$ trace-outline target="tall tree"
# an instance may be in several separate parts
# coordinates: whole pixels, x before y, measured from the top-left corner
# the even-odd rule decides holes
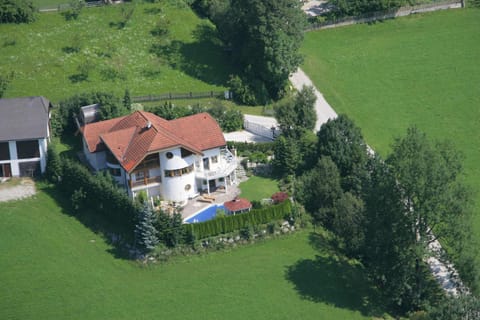
[[[442,142],[432,143],[423,132],[419,131],[415,126],[408,129],[405,137],[397,139],[393,145],[393,151],[387,161],[392,167],[400,187],[401,194],[404,200],[406,211],[410,220],[410,224],[414,231],[417,242],[425,246],[433,240],[449,235],[455,238],[461,236],[461,227],[464,221],[468,217],[470,200],[468,190],[461,182],[462,167],[460,154],[450,143]]]
[[[340,176],[337,168],[334,162],[328,157],[321,157],[317,164],[312,170],[305,173],[297,179],[295,187],[296,192],[295,196],[305,207],[307,211],[311,213],[316,222],[322,224],[331,230],[333,224],[335,203],[342,194],[342,190],[340,184]]]
[[[298,51],[303,39],[303,32],[306,21],[305,14],[301,11],[299,1],[295,0],[231,0],[231,5],[227,15],[223,19],[222,23],[217,23],[217,27],[231,46],[232,55],[239,65],[245,71],[248,78],[259,80],[265,87],[272,98],[278,98],[287,82],[290,73],[296,70],[302,60],[301,56]]]
[[[333,211],[332,231],[338,236],[343,239],[346,255],[350,257],[354,257],[358,256],[364,245],[365,232],[364,227],[365,214],[363,201],[349,192],[345,192],[335,201]]]
[[[155,215],[148,203],[144,203],[142,208],[139,213],[138,221],[135,228],[135,233],[137,242],[142,249],[146,251],[152,251],[159,242],[158,233],[154,225],[156,221]]]
[[[365,235],[364,246],[361,251],[362,262],[367,266],[367,272],[390,306],[400,312],[411,309],[414,300],[415,284],[414,276],[415,266],[415,240],[410,227],[405,216],[403,202],[397,182],[389,167],[380,158],[376,157],[369,160],[368,165],[369,176],[365,188],[365,210],[364,231]]]
[[[316,98],[313,87],[303,86],[302,90],[298,92],[293,100],[278,104],[275,108],[275,116],[284,134],[291,137],[298,138],[307,131],[311,131],[315,128],[315,124],[317,119],[315,107]]]
[[[319,157],[324,156],[329,156],[337,166],[340,172],[342,179],[342,186],[345,191],[349,191],[355,194],[360,194],[362,182],[366,174],[365,167],[368,158],[366,145],[364,141],[360,130],[347,116],[342,114],[335,119],[331,119],[324,123],[317,134],[318,138],[317,148]]]
[[[465,222],[469,217],[470,209],[470,193],[461,181],[462,168],[459,154],[451,144],[444,142],[438,142],[432,143],[423,132],[419,131],[415,126],[408,129],[405,137],[396,139],[393,145],[393,152],[386,161],[391,167],[399,187],[399,192],[403,201],[403,210],[406,222],[410,229],[411,236],[415,241],[415,282],[418,286],[414,292],[414,298],[418,301],[422,295],[420,283],[424,276],[420,275],[422,260],[427,249],[428,244],[437,239],[441,238],[459,243],[463,243],[468,234],[468,228],[464,228]]]
[[[290,138],[287,138],[282,135],[275,140],[274,147],[274,158],[272,164],[274,170],[276,174],[280,176],[284,176],[291,175],[295,173],[299,165],[301,160],[301,156],[296,141]]]

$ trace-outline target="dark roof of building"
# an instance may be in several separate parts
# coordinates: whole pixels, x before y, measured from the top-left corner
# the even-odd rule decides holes
[[[25,98],[20,98],[0,99],[0,141],[21,140],[44,138],[48,136],[49,110],[51,108],[51,104],[45,97],[27,97]]]
[[[250,201],[244,198],[237,198],[235,199],[224,203],[224,207],[229,211],[232,212],[236,212],[251,209],[252,205]]]
[[[169,121],[148,112],[137,111],[127,116],[89,124],[82,127],[82,132],[90,152],[98,152],[108,148],[127,172],[131,172],[143,159],[147,154],[158,151],[175,147],[182,147],[194,153],[201,154],[202,151],[226,145],[226,143],[218,123],[208,113],[202,113]]]

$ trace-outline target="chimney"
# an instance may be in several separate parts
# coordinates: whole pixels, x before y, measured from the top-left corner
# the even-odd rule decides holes
[[[152,124],[149,120],[146,125],[146,128],[147,130],[151,128]]]

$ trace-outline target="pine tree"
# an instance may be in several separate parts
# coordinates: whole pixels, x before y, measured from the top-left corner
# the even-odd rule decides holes
[[[126,109],[130,111],[131,111],[131,105],[132,103],[130,93],[128,89],[129,88],[125,89],[125,93],[123,99],[123,104],[125,108]]]
[[[146,251],[152,251],[159,242],[157,235],[158,233],[154,225],[156,219],[154,213],[146,202],[139,213],[139,218],[135,228],[135,233],[137,242],[140,247]]]

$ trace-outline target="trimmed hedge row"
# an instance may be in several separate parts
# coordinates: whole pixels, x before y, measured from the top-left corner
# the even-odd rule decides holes
[[[133,232],[137,210],[134,204],[124,191],[118,188],[110,177],[102,175],[93,175],[82,165],[68,159],[62,159],[62,169],[63,174],[59,182],[60,190],[69,196],[80,193],[82,195],[80,201],[81,206],[92,210],[106,218],[110,222]]]
[[[184,225],[186,231],[194,234],[196,239],[202,239],[221,234],[224,234],[236,231],[246,227],[251,227],[272,222],[272,221],[284,219],[292,214],[292,206],[290,200],[287,200],[279,204],[260,209],[254,209],[249,212],[235,215],[222,216],[205,222]]]

